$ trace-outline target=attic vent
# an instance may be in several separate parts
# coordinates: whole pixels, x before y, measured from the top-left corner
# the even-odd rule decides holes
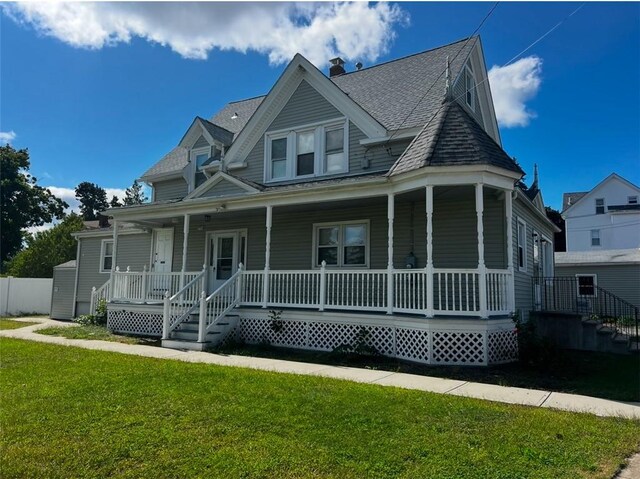
[[[329,71],[330,77],[332,77],[340,75],[345,73],[344,64],[346,63],[339,57],[337,57],[330,60],[331,66]]]
[[[236,113],[235,111],[231,117],[231,119],[237,119],[239,115],[238,115],[237,111]]]

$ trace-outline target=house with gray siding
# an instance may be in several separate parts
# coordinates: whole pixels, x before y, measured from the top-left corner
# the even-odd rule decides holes
[[[92,311],[99,300],[108,301],[108,326],[115,331],[160,336],[167,347],[205,349],[232,337],[244,342],[268,342],[276,346],[325,350],[352,343],[359,334],[381,354],[432,364],[485,365],[511,361],[518,356],[513,314],[527,315],[533,306],[532,276],[553,271],[553,225],[546,217],[543,204],[520,182],[525,172],[502,148],[480,38],[474,37],[378,65],[347,72],[341,59],[334,59],[328,76],[299,54],[294,57],[267,95],[229,103],[209,119],[195,117],[178,144],[140,176],[153,190],[150,204],[109,209],[111,228],[77,232],[78,252],[73,314]]]

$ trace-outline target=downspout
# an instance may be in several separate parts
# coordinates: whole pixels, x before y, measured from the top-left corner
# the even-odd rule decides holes
[[[80,263],[81,245],[81,239],[77,237],[78,245],[77,243],[76,262],[76,269],[74,287],[73,301],[72,312],[72,318],[76,318],[77,306],[77,294],[79,278]]]

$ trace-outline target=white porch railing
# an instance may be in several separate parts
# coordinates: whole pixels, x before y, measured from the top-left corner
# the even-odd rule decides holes
[[[165,293],[163,301],[163,333],[162,338],[167,340],[170,332],[189,317],[191,313],[197,309],[200,293],[206,290],[206,268],[199,273],[190,273],[190,276],[196,275],[177,292],[170,296],[168,289]]]
[[[165,273],[151,272],[147,272],[146,269],[141,272],[132,272],[128,267],[125,272],[117,268],[113,275],[113,293],[111,296],[111,301],[142,302],[162,302],[167,291],[169,296],[173,296],[196,277],[202,274],[201,272],[169,272]]]
[[[101,300],[108,301],[110,298],[110,288],[111,282],[107,281],[101,286],[97,289],[94,287],[92,288],[89,315],[95,315],[97,306]]]

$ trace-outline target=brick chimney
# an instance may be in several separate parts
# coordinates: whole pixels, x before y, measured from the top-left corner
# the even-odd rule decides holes
[[[344,66],[345,62],[339,57],[337,57],[330,60],[331,66],[329,72],[329,76],[332,77],[344,74],[346,72],[344,68]]]

